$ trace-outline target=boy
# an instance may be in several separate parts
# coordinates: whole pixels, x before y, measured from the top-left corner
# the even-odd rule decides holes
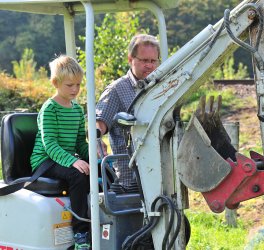
[[[89,176],[88,151],[88,144],[86,140],[85,125],[85,121],[82,108],[74,100],[77,96],[79,92],[82,79],[84,74],[82,69],[75,59],[65,55],[61,55],[49,64],[51,73],[50,81],[56,89],[56,93],[44,103],[38,115],[38,131],[31,159],[30,158],[33,172],[44,163],[51,162],[52,166],[43,174],[47,177],[62,179],[68,183],[71,206],[72,210],[79,216],[84,218],[88,217],[87,193],[89,192]],[[90,225],[86,222],[81,221],[73,217],[72,222],[72,226],[74,234],[75,244],[75,249],[90,250],[91,246],[89,239]]]

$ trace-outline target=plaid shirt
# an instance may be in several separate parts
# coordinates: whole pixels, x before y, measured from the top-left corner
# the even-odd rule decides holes
[[[113,154],[127,154],[126,145],[124,138],[122,129],[113,121],[114,116],[119,112],[126,112],[129,106],[135,97],[137,92],[140,90],[137,87],[137,82],[134,76],[130,69],[126,75],[118,79],[106,87],[99,100],[96,107],[96,119],[105,122],[108,128],[110,144],[113,152]],[[129,160],[119,160],[113,164],[120,183],[127,187],[133,178],[133,174],[132,170],[128,168]]]

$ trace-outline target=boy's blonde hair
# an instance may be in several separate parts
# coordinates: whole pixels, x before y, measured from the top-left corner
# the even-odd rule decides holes
[[[65,55],[61,55],[49,63],[50,71],[51,71],[50,80],[53,84],[54,81],[61,83],[65,77],[73,78],[76,77],[83,77],[84,72],[80,65],[78,64],[77,60],[69,56]]]

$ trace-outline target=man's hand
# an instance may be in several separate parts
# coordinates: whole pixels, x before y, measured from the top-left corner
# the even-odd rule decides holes
[[[86,173],[84,174],[89,175],[90,171],[90,167],[88,163],[87,162],[80,159],[77,160],[77,161],[72,164],[72,166],[79,170],[82,173]]]
[[[103,159],[104,157],[104,156],[108,155],[107,150],[107,146],[100,137],[98,140],[97,138],[97,153],[100,159]]]
[[[104,156],[108,155],[107,152],[107,146],[103,141],[101,137],[107,132],[107,126],[105,122],[100,120],[98,120],[97,122],[96,120],[97,132],[97,153],[99,158],[102,159],[104,158]]]
[[[98,130],[99,128],[101,135],[101,136],[105,134],[106,133],[108,129],[106,123],[104,121],[98,120],[96,122],[96,126]]]

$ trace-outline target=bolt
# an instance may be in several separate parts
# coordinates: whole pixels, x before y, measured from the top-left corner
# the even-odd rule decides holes
[[[252,9],[251,8],[248,12],[248,17],[250,20],[254,20],[256,16],[256,11]]]
[[[217,212],[221,212],[222,206],[220,201],[216,200],[214,200],[214,202],[213,200],[211,204],[210,204],[212,211]]]
[[[138,88],[143,89],[145,85],[145,81],[143,80],[139,80],[137,83]]]
[[[260,191],[260,187],[258,185],[254,185],[252,188],[252,190],[255,194],[256,193]]]
[[[103,204],[104,202],[103,198],[99,196],[99,204]]]
[[[167,121],[165,124],[165,125],[168,129],[172,128],[173,124],[171,121]]]
[[[245,165],[244,163],[242,167],[245,172],[248,173],[252,171],[252,165],[249,163],[245,163]]]

